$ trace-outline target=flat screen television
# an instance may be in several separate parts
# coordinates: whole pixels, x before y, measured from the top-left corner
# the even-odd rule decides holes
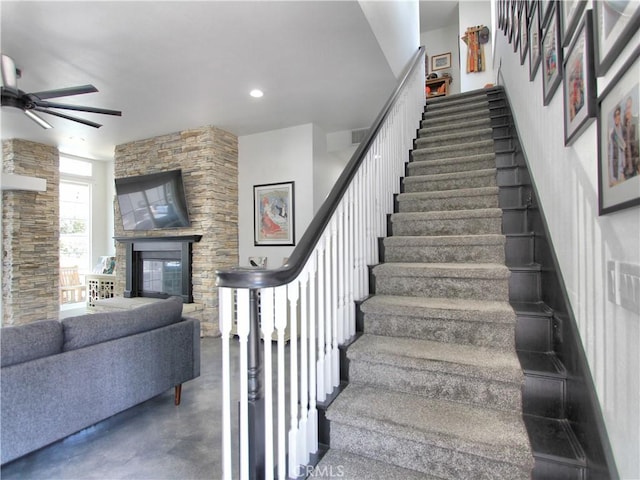
[[[115,187],[124,230],[144,230],[177,228],[190,226],[190,222],[182,177],[182,170],[176,170],[138,176],[119,178],[115,179]]]

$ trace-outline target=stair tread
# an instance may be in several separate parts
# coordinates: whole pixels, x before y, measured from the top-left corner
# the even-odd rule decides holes
[[[415,199],[454,198],[480,196],[496,196],[499,191],[498,187],[477,187],[473,188],[464,188],[452,190],[442,190],[422,192],[406,192],[398,194],[397,197],[398,201],[409,201]]]
[[[482,117],[477,119],[469,121],[465,121],[461,120],[460,122],[446,125],[430,125],[426,127],[420,128],[418,131],[418,138],[423,138],[423,137],[433,133],[437,133],[443,131],[449,131],[459,129],[465,129],[471,126],[478,126],[491,125],[491,119],[488,117]]]
[[[326,415],[329,420],[429,445],[446,448],[516,465],[528,465],[532,463],[526,430],[520,413],[486,408],[448,401],[433,399],[418,395],[396,392],[351,384],[338,397],[328,409]]]
[[[372,270],[375,275],[401,275],[407,277],[473,278],[507,279],[510,273],[508,268],[502,264],[476,263],[400,263],[390,262],[377,265]]]
[[[401,308],[420,316],[427,311],[439,311],[442,316],[446,318],[458,312],[478,312],[488,315],[491,320],[498,323],[512,323],[516,320],[512,309],[508,302],[492,300],[479,300],[448,298],[424,297],[411,297],[388,295],[375,295],[363,302],[361,308],[364,313],[395,313]],[[480,318],[475,313],[469,317],[468,321],[488,321]]]
[[[365,334],[347,350],[348,359],[395,366],[407,369],[425,370],[510,383],[520,385],[523,381],[523,376],[517,356],[511,351],[504,351],[500,349],[438,342],[428,340]]]
[[[480,128],[473,126],[471,127],[467,127],[463,132],[459,132],[443,134],[435,135],[437,136],[420,137],[416,139],[416,143],[426,143],[438,141],[440,142],[460,138],[467,138],[473,136],[478,136],[483,135],[492,136],[493,130],[490,126]]]
[[[480,176],[496,176],[496,168],[490,168],[488,169],[472,170],[466,171],[446,173],[427,174],[419,175],[414,175],[404,178],[404,183],[412,183],[437,180],[457,179],[464,178],[476,178]]]
[[[565,419],[556,419],[525,414],[523,416],[529,435],[534,456],[538,456],[550,459],[554,459],[582,466],[586,465],[585,457],[582,449],[573,435],[570,431],[570,427]]]
[[[334,449],[330,449],[321,460],[315,468],[310,478],[333,478],[379,480],[441,480],[436,476],[426,475],[423,473],[393,465],[391,464],[341,450]]]
[[[445,235],[423,236],[414,235],[385,237],[383,243],[385,247],[422,246],[461,245],[460,246],[494,245],[503,246],[505,243],[505,237],[500,234],[480,234],[476,235]]]
[[[529,315],[542,316],[549,316],[553,313],[551,309],[543,302],[511,302],[512,307],[513,307],[517,314]]]
[[[478,209],[448,210],[421,212],[399,212],[391,214],[390,218],[392,223],[398,221],[406,220],[410,221],[434,219],[451,219],[474,218],[502,218],[502,210],[499,208],[482,208]]]
[[[424,153],[435,152],[442,152],[451,150],[470,149],[474,147],[488,147],[493,148],[494,142],[492,138],[490,139],[473,141],[469,142],[459,143],[452,145],[439,146],[429,147],[417,148],[413,150],[414,154],[422,152]]]
[[[431,166],[449,165],[461,163],[467,163],[475,161],[490,160],[495,160],[495,153],[481,153],[483,154],[478,154],[463,156],[451,157],[444,159],[420,160],[411,160],[408,165],[409,169],[420,167]]]

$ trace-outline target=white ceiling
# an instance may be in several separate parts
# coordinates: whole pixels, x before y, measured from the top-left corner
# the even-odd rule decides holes
[[[55,128],[45,131],[15,108],[2,107],[1,128],[2,139],[21,138],[60,147],[61,151],[98,159],[111,159],[115,145],[210,124],[239,136],[313,122],[327,133],[369,126],[394,86],[396,81],[356,1],[135,1],[35,2],[3,0],[0,4],[1,49],[23,71],[17,86],[26,93],[93,83],[100,92],[50,100],[124,111],[122,117],[64,111],[104,124],[100,130],[45,114],[41,115]],[[438,12],[447,11],[458,2],[429,2],[427,21],[441,21]],[[264,89],[265,97],[256,100],[247,94],[254,88]]]

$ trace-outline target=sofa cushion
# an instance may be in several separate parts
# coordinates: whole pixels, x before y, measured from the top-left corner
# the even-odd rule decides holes
[[[162,327],[180,321],[182,317],[182,297],[170,297],[170,298],[129,310],[82,315],[65,319],[61,322],[64,329],[64,341],[63,350],[68,351]]]
[[[61,323],[56,320],[44,320],[18,326],[11,326],[2,328],[0,335],[0,366],[4,367],[29,361],[62,352],[63,344],[63,329]]]

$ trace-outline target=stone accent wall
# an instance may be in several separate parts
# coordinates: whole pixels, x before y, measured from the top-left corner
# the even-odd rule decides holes
[[[203,334],[218,334],[218,303],[215,270],[238,266],[238,144],[236,136],[214,127],[209,126],[169,134],[116,146],[114,168],[115,178],[182,169],[184,184],[192,227],[144,232],[123,231],[117,200],[115,204],[115,236],[166,236],[202,234],[201,241],[193,244],[193,290],[194,302],[202,306],[200,318],[203,323]],[[125,288],[125,246],[119,242],[116,246],[117,275],[115,288],[117,296],[122,296]]]
[[[47,188],[45,192],[16,191],[2,191],[2,326],[23,324],[42,319],[57,319],[59,314],[59,159],[57,147],[17,139],[2,141],[3,161],[3,172],[47,179]]]

